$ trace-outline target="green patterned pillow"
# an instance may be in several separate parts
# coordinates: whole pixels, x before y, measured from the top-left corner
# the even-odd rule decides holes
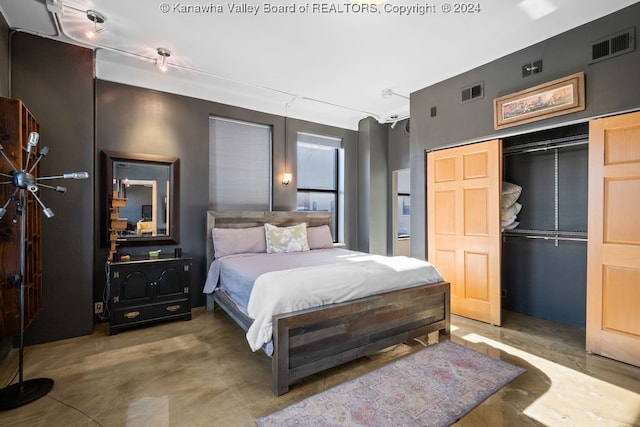
[[[302,223],[294,226],[284,227],[279,227],[269,224],[265,224],[266,245],[267,253],[273,253],[296,252],[309,251],[309,247],[307,237],[307,223]]]

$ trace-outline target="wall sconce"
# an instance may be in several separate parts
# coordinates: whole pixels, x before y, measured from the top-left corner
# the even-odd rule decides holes
[[[283,174],[282,183],[283,185],[287,185],[291,182],[292,178],[292,174],[288,172],[286,172]]]

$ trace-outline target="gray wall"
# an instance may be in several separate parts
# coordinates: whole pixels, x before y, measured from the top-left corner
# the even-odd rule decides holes
[[[357,236],[354,224],[357,217],[357,207],[353,201],[357,190],[353,176],[357,152],[355,132],[298,120],[289,119],[287,123],[288,145],[284,143],[284,117],[243,109],[222,104],[105,81],[98,80],[96,84],[96,153],[106,150],[173,156],[180,157],[180,241],[177,246],[183,247],[183,255],[193,257],[193,270],[192,303],[197,306],[205,304],[202,290],[206,274],[206,213],[208,202],[209,117],[213,115],[268,125],[273,128],[273,210],[292,210],[296,208],[296,185],[285,186],[280,182],[284,168],[284,150],[288,151],[287,157],[291,171],[295,177],[296,132],[301,131],[343,138],[345,147],[346,169],[348,173],[346,191],[346,242],[348,246],[357,244]],[[96,271],[94,292],[97,297],[101,295],[103,287],[102,266],[107,256],[107,248],[97,248],[95,261]],[[132,254],[142,254],[161,247],[137,246],[121,249]],[[95,222],[100,224],[100,202],[95,200]],[[96,241],[99,241],[100,230],[96,230]],[[101,187],[96,181],[96,192]]]
[[[93,253],[93,190],[92,181],[97,176],[94,169],[93,122],[93,51],[20,33],[14,33],[11,42],[11,97],[21,99],[40,124],[40,146],[48,146],[51,150],[41,163],[41,175],[58,175],[65,172],[89,171],[90,180],[71,180],[55,183],[68,187],[65,195],[42,189],[40,196],[44,202],[56,215],[50,219],[42,218],[43,288],[43,309],[26,332],[25,342],[31,344],[93,333],[92,297]]]
[[[370,117],[359,121],[358,140],[358,186],[359,190],[358,197],[359,214],[358,229],[359,241],[358,250],[383,255],[387,255],[388,229],[387,225],[388,199],[388,135],[387,126],[380,124],[374,119]]]
[[[0,12],[0,96],[5,97],[9,97],[9,66],[10,62],[9,45],[9,27],[4,17]]]
[[[206,272],[205,259],[205,214],[207,207],[209,116],[214,115],[267,124],[273,127],[274,166],[273,207],[279,210],[294,209],[296,205],[296,186],[284,186],[279,182],[284,166],[284,118],[222,104],[93,79],[93,51],[21,33],[16,33],[11,40],[11,53],[5,53],[8,61],[0,61],[0,88],[9,86],[9,73],[4,71],[4,64],[11,64],[11,95],[24,101],[41,125],[41,142],[52,149],[42,164],[42,174],[86,170],[90,175],[90,181],[64,181],[69,190],[66,194],[44,194],[45,201],[57,215],[43,224],[43,248],[44,308],[27,332],[27,344],[51,341],[93,333],[93,301],[100,301],[104,284],[104,263],[108,249],[101,247],[100,213],[100,150],[107,150],[166,155],[180,157],[180,248],[194,259],[192,301],[196,306],[205,303],[201,293]],[[289,163],[296,160],[295,134],[300,131],[338,137],[344,140],[346,169],[345,239],[348,247],[357,247],[357,132],[298,120],[288,120],[289,142],[287,146]],[[130,248],[129,253],[146,253],[151,247],[138,246]],[[10,39],[8,31],[1,31],[0,41]]]
[[[640,67],[640,48],[636,47],[636,51],[593,64],[589,64],[590,46],[592,42],[634,26],[637,37],[640,18],[640,2],[625,9],[462,74],[411,94],[411,133],[410,137],[412,214],[411,221],[412,236],[411,243],[411,252],[413,256],[425,258],[426,252],[425,151],[471,142],[518,134],[627,110],[640,108],[640,86],[636,72]],[[581,71],[585,72],[586,86],[586,107],[584,111],[510,128],[498,132],[493,129],[493,99]],[[459,102],[462,88],[479,82],[484,82],[484,98],[463,104]],[[521,72],[522,65],[539,59],[543,59],[543,72],[523,79]],[[437,117],[430,117],[430,107],[437,107]]]

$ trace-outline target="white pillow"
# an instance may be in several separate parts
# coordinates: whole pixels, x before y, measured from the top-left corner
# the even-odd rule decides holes
[[[278,227],[268,223],[264,225],[266,241],[266,249],[267,253],[274,253],[297,252],[309,251],[309,246],[307,238],[307,223],[302,223],[294,226],[286,227]]]
[[[333,248],[333,240],[330,229],[328,225],[321,225],[323,226],[309,227],[307,229],[307,238],[310,249],[316,249]]]
[[[522,207],[523,206],[519,203],[515,202],[514,204],[509,207],[505,209],[503,208],[501,211],[501,220],[503,221],[507,220],[512,217],[518,215]]]
[[[517,201],[520,196],[522,189],[519,185],[503,181],[502,184],[501,207],[502,209],[506,209],[510,207]]]
[[[501,223],[501,227],[503,228],[507,228],[516,221],[517,217],[518,216],[514,215],[513,216],[509,218],[506,220],[502,220]]]
[[[522,190],[522,187],[516,184],[505,181],[503,181],[502,184],[502,194],[509,194],[516,193],[520,194]]]

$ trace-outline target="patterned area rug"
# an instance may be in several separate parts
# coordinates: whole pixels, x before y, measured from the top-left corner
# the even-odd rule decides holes
[[[426,348],[355,379],[308,398],[256,421],[259,427],[308,426],[406,426],[447,426],[452,424],[516,377],[524,373],[524,369],[493,358],[451,341],[445,341]]]

